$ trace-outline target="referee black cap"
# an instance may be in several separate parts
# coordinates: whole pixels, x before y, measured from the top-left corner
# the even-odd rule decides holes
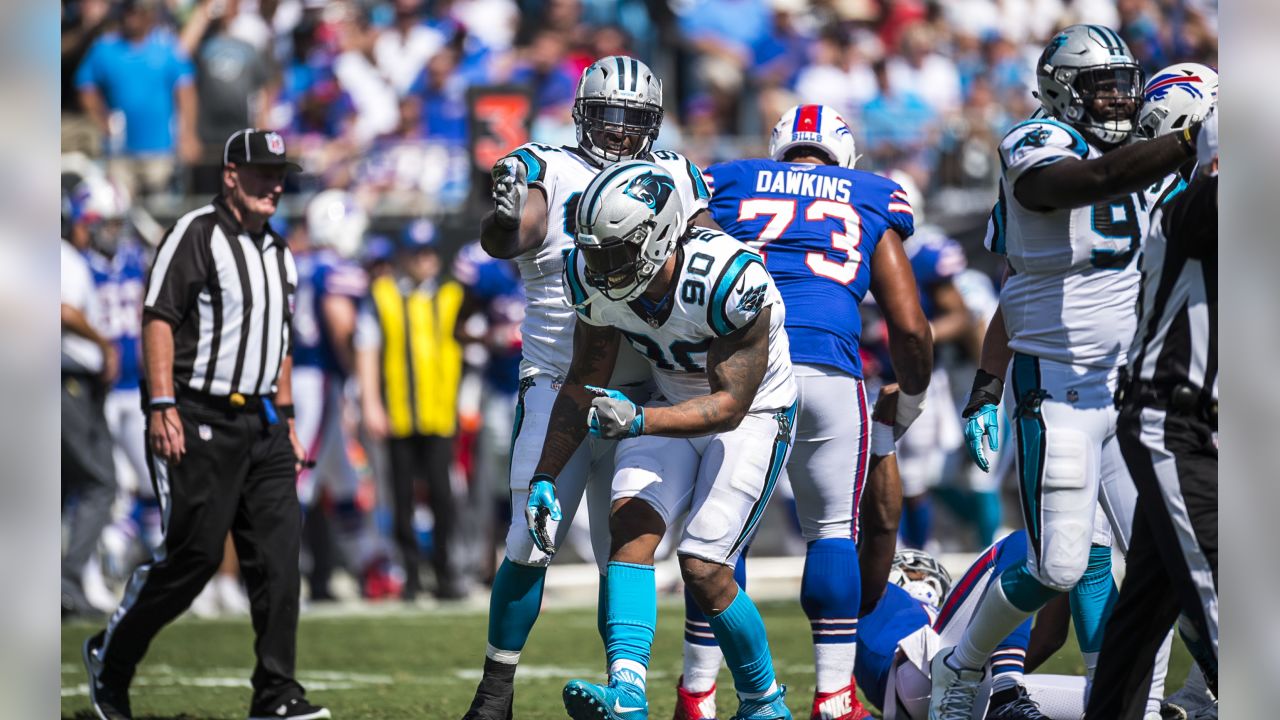
[[[296,163],[287,158],[284,138],[274,131],[252,128],[246,128],[233,133],[228,139],[224,147],[223,164],[246,165],[272,165],[283,166],[290,170],[299,172],[303,169]]]

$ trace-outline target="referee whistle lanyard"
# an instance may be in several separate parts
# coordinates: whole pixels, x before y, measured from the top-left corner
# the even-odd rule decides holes
[[[263,397],[261,400],[261,406],[264,420],[269,426],[277,424],[279,420],[278,414],[273,403],[269,398]]]

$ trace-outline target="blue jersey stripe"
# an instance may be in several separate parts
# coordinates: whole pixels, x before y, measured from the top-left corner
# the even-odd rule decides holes
[[[521,147],[514,151],[511,155],[521,160],[525,164],[527,173],[526,181],[529,185],[543,181],[545,173],[545,164],[536,155],[526,148]]]

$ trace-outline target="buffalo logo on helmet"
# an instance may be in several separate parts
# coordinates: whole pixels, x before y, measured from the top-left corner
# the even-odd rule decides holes
[[[670,196],[675,190],[674,182],[671,178],[651,172],[646,172],[633,178],[623,190],[624,194],[647,205],[650,209],[656,212],[661,208],[665,206]]]
[[[1195,98],[1203,98],[1204,94],[1197,83],[1203,83],[1204,79],[1188,70],[1184,70],[1180,73],[1169,73],[1159,75],[1152,79],[1146,88],[1144,101],[1161,100],[1165,99],[1170,91],[1176,88],[1181,90]]]

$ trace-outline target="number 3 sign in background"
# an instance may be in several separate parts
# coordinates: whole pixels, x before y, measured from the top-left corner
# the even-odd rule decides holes
[[[497,86],[473,87],[468,92],[470,135],[470,155],[475,171],[487,178],[494,163],[515,148],[529,141],[532,116],[532,98],[528,88],[511,85]],[[484,190],[487,194],[487,184]]]

